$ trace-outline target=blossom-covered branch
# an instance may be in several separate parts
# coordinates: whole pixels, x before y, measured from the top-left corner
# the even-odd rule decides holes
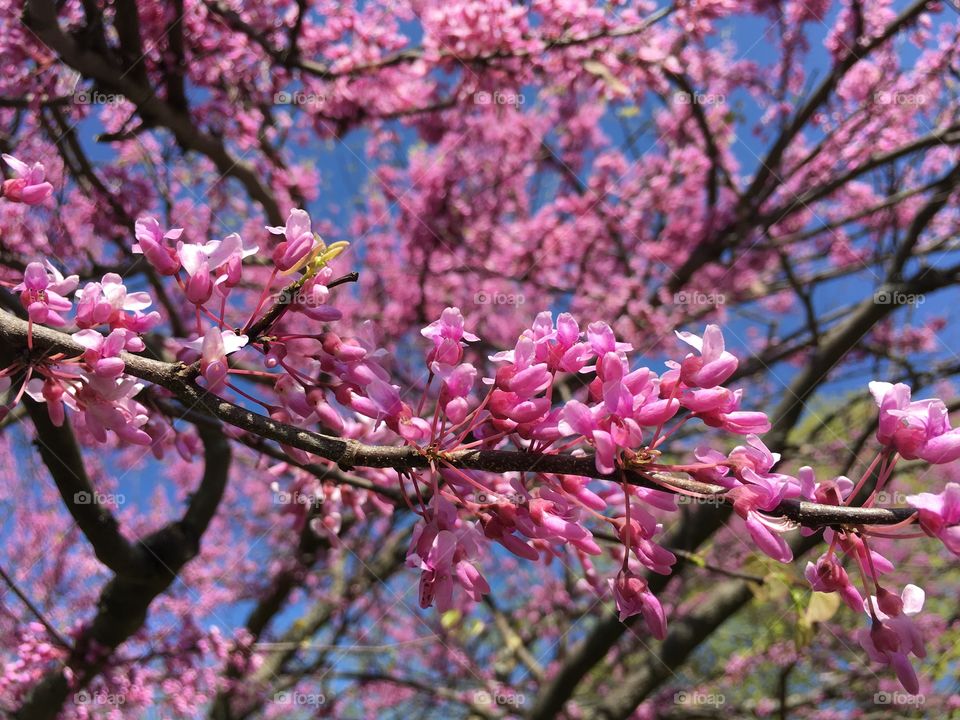
[[[522,451],[476,449],[443,451],[413,446],[376,446],[326,435],[272,420],[214,395],[193,384],[187,366],[161,362],[122,351],[118,357],[129,374],[167,389],[187,407],[200,405],[213,416],[253,434],[331,461],[346,469],[357,467],[390,468],[397,470],[425,469],[440,463],[451,467],[501,473],[522,472],[580,476],[619,482],[622,473],[599,471],[594,456],[547,453],[538,454]],[[794,499],[785,499],[769,510],[769,514],[783,516],[807,527],[898,524],[916,514],[915,508],[874,508],[831,505]],[[706,499],[733,502],[725,486],[659,472],[626,469],[623,473],[630,484],[650,489],[684,492]],[[32,330],[33,350],[28,354],[41,358],[54,354],[82,355],[85,349],[66,334],[35,326]],[[26,348],[29,324],[0,309],[0,337],[15,347]]]

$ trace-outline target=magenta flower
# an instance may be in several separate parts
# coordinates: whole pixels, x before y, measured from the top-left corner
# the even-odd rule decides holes
[[[0,191],[0,195],[13,202],[19,202],[30,205],[39,204],[52,194],[53,187],[49,182],[45,182],[45,169],[42,163],[36,162],[32,166],[4,153],[1,158],[15,171],[17,177],[3,181]]]
[[[343,420],[339,413],[327,400],[323,390],[319,388],[313,388],[306,393],[306,401],[319,421],[323,425],[339,434],[343,433],[345,425]]]
[[[858,640],[873,661],[892,666],[901,684],[908,693],[917,694],[919,690],[919,681],[907,655],[912,653],[919,658],[924,658],[926,654],[921,633],[909,616],[917,614],[923,607],[925,596],[924,591],[917,586],[908,583],[903,589],[899,605],[900,612],[890,616],[881,609],[876,596],[872,596],[862,604],[865,610],[871,617],[872,623],[870,630],[862,629],[858,631]]]
[[[145,315],[142,311],[152,305],[152,300],[147,292],[128,292],[121,277],[115,273],[107,273],[99,283],[91,282],[75,294],[78,302],[76,320],[78,327],[89,328],[107,323],[111,328],[122,327],[138,332],[146,331],[160,320],[159,313],[153,312]]]
[[[433,347],[427,356],[427,363],[429,367],[434,363],[454,365],[460,362],[462,358],[464,341],[475,342],[479,340],[477,336],[464,330],[464,319],[459,309],[454,307],[448,307],[441,312],[441,317],[421,330],[421,335],[433,341]]]
[[[655,495],[657,491],[638,489],[636,494],[643,502],[631,504],[631,519],[629,525],[624,521],[618,532],[619,537],[624,546],[632,550],[640,563],[652,571],[664,575],[670,575],[677,557],[671,552],[653,542],[651,538],[663,529],[662,524],[657,522],[655,517],[644,509],[644,502],[648,502],[664,510],[671,505],[670,509],[675,510],[676,506],[673,496],[668,496],[662,501]]]
[[[371,366],[358,365],[353,368],[358,380],[364,382],[360,392],[351,391],[344,397],[338,394],[338,400],[348,405],[357,412],[380,421],[384,421],[388,427],[402,437],[414,443],[430,437],[431,424],[422,418],[413,415],[411,408],[401,400],[399,387],[387,382],[377,375]]]
[[[199,338],[183,345],[201,353],[200,368],[208,390],[215,392],[221,388],[227,375],[229,367],[226,356],[246,346],[248,339],[246,335],[238,335],[232,330],[221,331],[217,326],[211,326],[205,333],[203,338]]]
[[[680,364],[680,380],[689,387],[712,388],[722,383],[732,375],[738,366],[737,358],[726,351],[722,333],[718,325],[707,325],[702,338],[691,333],[678,331],[676,335],[680,340],[696,349],[701,355],[688,354]]]
[[[465,590],[471,599],[478,601],[491,590],[486,580],[470,559],[478,554],[481,537],[474,525],[457,520],[456,510],[450,502],[435,496],[426,515],[426,522],[415,529],[407,557],[407,565],[421,568],[419,603],[423,609],[435,605],[441,613],[453,608],[453,590],[455,581]]]
[[[273,261],[278,270],[285,273],[293,272],[306,262],[315,246],[316,239],[312,231],[310,218],[308,213],[301,209],[292,209],[289,214],[285,226],[267,226],[266,228],[271,234],[284,236],[284,240],[275,247],[272,254]]]
[[[838,592],[850,608],[859,612],[863,607],[863,599],[855,586],[851,583],[848,575],[845,570],[835,557],[829,554],[823,554],[816,563],[808,562],[804,574],[814,591],[826,593]]]
[[[629,570],[621,570],[615,580],[610,581],[611,586],[619,613],[620,622],[633,615],[642,614],[647,627],[651,634],[658,639],[663,640],[667,633],[666,617],[660,602],[649,590],[645,580]]]
[[[552,372],[561,371],[575,373],[583,369],[592,354],[589,344],[581,341],[581,334],[576,320],[568,313],[558,314],[555,330],[550,311],[538,313],[532,327],[534,341],[536,345],[536,361],[546,363]]]
[[[430,547],[421,563],[422,572],[420,581],[419,602],[422,608],[430,607],[436,602],[437,607],[440,612],[445,612],[452,608],[453,585],[452,564],[453,558],[456,548],[456,536],[452,532],[445,530],[440,530],[434,536]]]
[[[525,512],[518,512],[515,520],[518,531],[531,538],[540,538],[553,542],[568,543],[590,555],[600,555],[602,551],[591,534],[580,522],[579,508],[569,502],[567,498],[543,488],[540,497],[531,498],[527,503]]]
[[[616,341],[615,334],[608,324],[604,322],[595,322],[588,325],[586,334],[587,341],[594,353],[599,357],[601,357],[608,352],[630,352],[633,348],[631,344]]]
[[[50,378],[42,379],[35,377],[30,380],[25,393],[37,402],[46,403],[48,414],[53,424],[58,427],[62,426],[65,420],[65,409],[68,407],[75,411],[79,409],[72,394],[67,390],[73,386],[60,379]],[[4,383],[0,380],[0,390],[5,391]]]
[[[20,302],[27,311],[30,319],[33,322],[61,327],[67,324],[61,314],[69,311],[73,304],[65,297],[75,290],[79,281],[77,274],[65,278],[48,260],[44,263],[30,262],[25,269],[23,282],[12,289],[20,293]]]
[[[84,329],[74,334],[73,339],[86,348],[84,355],[84,360],[98,377],[109,379],[118,378],[124,371],[124,361],[119,357],[121,350],[142,351],[145,346],[141,338],[131,331],[124,329],[113,329],[107,337],[92,329]]]
[[[709,411],[696,413],[706,425],[723,429],[729,432],[746,435],[753,434],[761,434],[769,431],[771,425],[769,419],[765,413],[758,411],[743,411],[739,409],[743,391],[739,389],[727,396],[725,403]]]
[[[789,486],[781,482],[774,476],[761,476],[749,468],[744,468],[741,475],[746,484],[731,488],[726,494],[734,499],[733,507],[736,513],[745,519],[747,528],[756,545],[765,553],[771,557],[782,562],[788,562],[793,559],[792,550],[780,534],[790,528],[780,519],[771,518],[761,512],[774,510],[787,493]]]
[[[53,424],[57,427],[61,427],[65,420],[64,397],[66,393],[62,385],[56,381],[49,378],[43,381],[40,393],[40,398],[47,404],[48,414]],[[34,396],[34,399],[39,399]]]
[[[215,240],[203,244],[179,242],[177,251],[181,263],[188,276],[185,285],[185,294],[190,302],[201,305],[209,300],[215,287],[222,286],[229,288],[239,282],[242,260],[257,252],[257,247],[245,248],[239,234],[232,233],[221,241]],[[223,267],[227,268],[218,274],[215,281],[211,276],[211,272]]]
[[[469,408],[467,398],[475,381],[477,373],[476,369],[469,363],[464,363],[456,366],[443,365],[439,367],[438,376],[442,381],[439,399],[441,405],[448,420],[455,424],[459,424],[468,416]]]
[[[907,503],[919,510],[919,523],[921,527],[929,536],[939,538],[948,549],[956,555],[960,556],[960,484],[951,482],[947,484],[944,490],[940,494],[922,493],[905,497]]]
[[[868,385],[879,407],[879,423],[877,438],[879,442],[896,450],[905,459],[921,459],[933,463],[947,463],[960,458],[960,429],[951,429],[946,406],[940,399],[911,401],[911,390],[906,384],[900,383],[894,385],[884,382],[872,382]]]
[[[551,404],[550,399],[545,397],[525,399],[516,393],[496,389],[491,392],[488,408],[493,415],[498,418],[506,418],[514,423],[519,424],[533,423],[545,417],[550,410]]]
[[[586,405],[576,400],[569,400],[562,410],[562,419],[559,426],[560,432],[566,435],[576,434],[582,436],[595,447],[595,464],[599,472],[607,474],[613,473],[616,467],[616,456],[617,448],[609,431],[601,429],[594,412]]]
[[[185,293],[188,300],[197,305],[201,305],[209,300],[213,291],[213,281],[210,275],[211,268],[209,263],[208,254],[203,246],[196,244],[188,244],[180,243],[178,253],[182,265],[188,276],[185,282]]]
[[[209,267],[214,270],[219,270],[216,274],[215,286],[220,290],[221,295],[226,296],[229,289],[239,284],[242,276],[243,261],[247,258],[256,254],[259,248],[255,246],[247,247],[238,233],[231,233],[221,241],[212,241],[204,246],[206,248],[210,247],[207,260]]]
[[[153,217],[145,217],[137,220],[135,226],[135,231],[137,242],[132,247],[132,252],[136,254],[143,254],[147,259],[161,275],[171,276],[176,274],[180,267],[180,260],[176,250],[167,244],[166,240],[178,241],[183,232],[183,228],[174,228],[164,233],[161,228],[158,221]]]
[[[102,443],[107,441],[106,430],[112,430],[122,441],[148,446],[152,444],[152,438],[142,429],[149,421],[147,410],[132,398],[144,387],[128,377],[104,378],[94,374],[87,376],[86,381],[76,392],[76,405],[79,412],[81,421],[78,425],[88,432],[93,438]]]
[[[296,301],[292,306],[293,311],[302,313],[311,319],[323,322],[331,322],[342,318],[342,311],[328,304],[330,297],[330,291],[326,284],[332,277],[332,270],[327,266],[308,281],[301,289],[297,296]]]

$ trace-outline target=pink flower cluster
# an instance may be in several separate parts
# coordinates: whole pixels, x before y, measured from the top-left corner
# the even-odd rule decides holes
[[[678,426],[694,418],[737,434],[768,428],[765,415],[740,410],[741,393],[721,386],[736,371],[737,359],[725,349],[719,328],[708,326],[704,339],[684,333],[680,338],[700,351],[670,364],[662,376],[645,367],[631,368],[631,345],[618,341],[609,325],[593,322],[584,333],[570,313],[561,313],[555,323],[550,312],[539,313],[531,327],[523,332],[512,349],[491,356],[498,371],[482,382],[488,388],[482,398],[471,396],[477,372],[473,365],[463,362],[464,343],[478,340],[466,330],[458,309],[449,308],[422,332],[433,343],[426,359],[433,377],[440,378],[437,412],[430,434],[432,444],[440,450],[461,448],[468,434],[478,439],[469,446],[493,448],[519,443],[530,451],[545,453],[572,448],[591,447],[597,472],[617,478],[624,469],[670,469],[656,464],[657,448]],[[518,476],[508,480],[444,466],[441,453],[439,474],[447,485],[430,487],[479,516],[485,539],[496,541],[518,556],[533,559],[568,544],[589,556],[603,553],[585,524],[586,516],[595,515],[610,523],[624,545],[624,568],[610,586],[623,617],[642,612],[652,633],[661,638],[665,632],[665,615],[640,576],[628,567],[630,556],[649,571],[668,574],[676,558],[652,540],[663,528],[645,504],[667,511],[677,509],[672,495],[656,490],[634,488],[624,498],[624,516],[602,514],[611,509],[607,501],[590,489],[588,479],[537,473],[539,484],[532,488]],[[785,493],[773,489],[763,503],[745,497],[739,504],[750,512],[748,524],[767,529],[760,511],[773,509]],[[767,472],[775,461],[760,441],[752,437],[753,468],[767,474],[770,483],[781,477]],[[586,398],[556,403],[555,388],[564,383],[586,388]],[[729,472],[727,456],[720,456],[723,465],[703,464],[721,474]],[[426,519],[433,515],[426,505],[419,511]],[[665,430],[666,423],[676,419],[673,430]]]
[[[933,463],[948,463],[960,458],[960,429],[951,429],[946,405],[939,398],[912,402],[910,387],[902,383],[870,382],[870,389],[880,409],[880,417],[877,438],[880,443],[895,449],[904,459],[921,459]]]
[[[244,262],[258,251],[235,234],[203,243],[186,241],[182,228],[165,231],[153,217],[137,221],[135,248],[160,275],[174,278],[186,304],[195,311],[196,331],[179,342],[179,359],[195,365],[200,384],[209,392],[234,395],[261,404],[275,421],[406,446],[423,455],[429,470],[398,472],[400,489],[419,518],[406,558],[421,571],[419,604],[445,612],[491,592],[480,566],[493,541],[523,560],[547,560],[569,550],[577,554],[597,594],[614,599],[622,621],[639,614],[654,638],[667,636],[667,612],[650,590],[649,573],[670,575],[677,557],[656,542],[663,531],[662,515],[677,510],[677,496],[697,494],[670,484],[670,472],[721,487],[757,549],[779,562],[791,562],[794,553],[783,535],[797,525],[784,519],[783,507],[800,501],[849,506],[871,476],[876,479],[868,506],[889,481],[899,457],[942,464],[960,458],[960,430],[951,429],[945,404],[937,399],[914,401],[906,384],[870,383],[878,407],[880,453],[857,484],[842,476],[818,483],[808,466],[791,475],[776,469],[780,458],[758,437],[771,427],[766,414],[742,408],[743,391],[726,386],[739,367],[718,326],[708,324],[702,336],[681,332],[676,337],[693,349],[658,373],[641,363],[605,322],[593,322],[583,332],[572,314],[541,312],[508,350],[491,355],[489,376],[465,358],[467,348],[481,339],[467,330],[461,310],[450,306],[420,332],[427,342],[425,383],[410,383],[422,396],[411,404],[394,378],[392,360],[364,327],[357,337],[344,337],[325,324],[339,319],[340,311],[329,305],[332,261],[346,244],[326,245],[314,231],[306,211],[292,210],[285,226],[266,228],[279,239],[270,255],[272,267],[254,268]],[[141,335],[163,322],[148,293],[132,290],[113,272],[80,288],[77,275],[65,276],[49,263],[31,262],[14,288],[30,322],[30,340],[37,324],[66,328],[80,349],[73,358],[57,355],[17,361],[0,373],[5,388],[16,370],[26,372],[15,402],[25,393],[46,404],[52,421],[59,426],[70,408],[84,437],[103,444],[111,431],[121,443],[152,445],[159,458],[171,435],[183,458],[191,458],[196,439],[170,432],[170,419],[134,399],[144,386],[128,374],[124,354],[146,349]],[[891,666],[906,689],[916,693],[919,684],[907,656],[924,657],[924,642],[910,618],[922,608],[924,591],[908,584],[899,597],[880,583],[894,565],[870,546],[871,527],[825,529],[828,549],[804,571],[813,591],[839,594],[850,609],[865,609],[872,625],[859,638],[871,659]],[[538,471],[504,473],[463,469],[450,462],[448,452],[466,450],[512,450],[531,455],[588,455],[591,478]],[[942,492],[908,496],[920,528],[960,556],[960,485],[951,482]],[[725,453],[711,447],[697,447],[689,464],[665,462],[661,448],[682,426],[694,420],[745,441]],[[245,279],[260,282],[266,277],[261,296],[244,323],[227,323],[227,316],[243,309],[229,293]],[[607,584],[596,579],[591,559],[606,554],[592,528],[598,525],[611,531],[610,557],[621,565]],[[333,507],[310,521],[316,532],[336,538],[344,517]],[[42,165],[16,191],[23,202],[42,201]],[[273,402],[262,402],[230,379],[252,377],[273,388]],[[231,369],[228,355],[258,352],[260,362]],[[288,313],[298,312],[321,327],[291,330]],[[336,503],[365,512],[355,493],[336,491]],[[303,276],[277,294],[273,284],[279,275],[301,271]],[[839,555],[850,557],[865,585],[856,587]],[[300,449],[284,447],[290,457],[304,464],[317,461]]]

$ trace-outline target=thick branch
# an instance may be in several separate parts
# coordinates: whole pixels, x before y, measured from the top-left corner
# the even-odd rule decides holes
[[[35,443],[39,453],[50,472],[65,506],[91,545],[98,560],[119,575],[129,574],[135,570],[138,557],[134,547],[121,533],[118,522],[109,509],[100,502],[100,496],[87,475],[79,446],[67,419],[61,427],[54,426],[51,421],[45,404],[26,399],[27,410],[37,432]]]
[[[123,95],[137,106],[140,115],[146,125],[166,127],[173,133],[181,147],[201,153],[209,158],[223,176],[234,178],[241,182],[253,200],[259,203],[272,224],[282,224],[283,220],[279,206],[269,189],[261,182],[259,173],[251,166],[230,154],[222,140],[197,128],[189,114],[179,111],[157,96],[153,87],[137,81],[134,76],[117,67],[100,53],[82,46],[72,37],[65,34],[59,26],[56,5],[50,0],[31,0],[25,4],[24,23],[49,47],[58,54],[63,62],[94,81],[105,90]]]
[[[182,519],[168,524],[156,532],[140,540],[136,547],[138,558],[135,566],[127,568],[127,574],[114,576],[105,586],[98,601],[96,615],[80,634],[67,660],[48,671],[27,696],[14,716],[19,720],[52,720],[58,716],[70,693],[82,688],[105,667],[112,651],[138,631],[146,621],[148,608],[153,600],[170,586],[183,566],[198,554],[201,539],[220,501],[226,484],[230,462],[230,446],[219,429],[199,425],[198,430],[205,449],[205,466],[202,481]]]

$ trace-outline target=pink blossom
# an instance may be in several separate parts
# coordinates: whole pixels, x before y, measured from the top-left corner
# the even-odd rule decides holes
[[[203,337],[185,344],[185,346],[201,353],[200,368],[208,389],[212,392],[218,391],[223,385],[227,376],[229,367],[225,356],[233,353],[246,346],[248,339],[246,335],[238,335],[232,330],[221,331],[217,326],[211,326],[205,333]]]
[[[644,566],[653,572],[663,575],[671,575],[673,566],[676,562],[676,555],[652,541],[653,536],[663,531],[662,523],[657,523],[654,517],[644,509],[643,504],[633,503],[631,509],[631,519],[628,533],[628,527],[625,522],[618,532],[621,541],[628,549],[633,551],[638,561]]]
[[[272,234],[283,236],[284,240],[277,244],[272,253],[272,260],[279,271],[286,273],[293,272],[306,262],[314,248],[316,243],[316,239],[312,230],[309,214],[303,209],[292,209],[289,214],[285,226],[267,226],[267,230]]]
[[[458,520],[455,509],[450,502],[435,496],[427,510],[425,522],[415,529],[408,552],[407,564],[421,569],[419,600],[420,606],[424,608],[435,605],[440,613],[453,608],[453,591],[455,582],[461,586],[473,601],[478,601],[491,590],[487,582],[471,560],[478,554],[482,537],[473,524]]]
[[[899,605],[900,612],[893,615],[886,614],[879,606],[876,595],[863,602],[864,609],[872,619],[871,630],[862,629],[858,631],[858,640],[873,661],[892,666],[901,684],[908,693],[915,694],[919,693],[919,681],[907,655],[911,653],[922,660],[926,655],[922,635],[909,616],[917,614],[923,607],[925,596],[923,589],[911,584],[904,586]]]
[[[465,363],[455,366],[438,366],[438,376],[442,381],[440,394],[438,400],[448,420],[454,424],[459,424],[466,418],[469,411],[468,396],[477,376],[477,371],[470,363]]]
[[[183,232],[183,228],[173,228],[164,233],[155,217],[144,217],[136,220],[135,229],[137,241],[132,247],[132,253],[143,254],[155,269],[162,275],[174,276],[180,267],[180,260],[176,250],[167,244],[167,240],[178,241]]]
[[[161,319],[156,311],[144,315],[143,311],[153,303],[149,294],[145,292],[128,292],[121,277],[115,273],[109,273],[103,276],[101,282],[91,282],[77,292],[77,325],[82,328],[90,328],[105,324],[113,328],[126,328],[136,332],[146,332]]]
[[[94,375],[88,377],[75,394],[76,407],[80,415],[81,427],[100,443],[107,442],[106,430],[111,430],[122,440],[135,444],[148,446],[152,444],[152,438],[141,428],[149,422],[147,410],[132,398],[144,387],[128,377],[107,378]]]
[[[84,360],[98,377],[111,379],[119,377],[123,373],[124,367],[124,362],[119,356],[122,350],[133,351],[141,351],[145,347],[143,341],[134,333],[125,329],[116,329],[111,331],[107,337],[92,329],[84,329],[72,335],[74,340],[85,347]]]
[[[647,627],[653,636],[660,640],[665,639],[667,632],[666,616],[658,599],[649,591],[647,583],[643,578],[628,570],[621,570],[615,580],[610,581],[611,586],[619,613],[620,622],[631,616],[642,613]]]
[[[816,563],[808,562],[804,574],[814,591],[826,593],[838,592],[850,608],[859,612],[863,606],[863,599],[855,586],[851,583],[845,570],[835,557],[830,554],[823,554]]]
[[[257,253],[259,248],[255,246],[246,246],[238,233],[231,233],[221,241],[213,241],[204,246],[205,248],[215,243],[215,247],[209,252],[207,261],[211,270],[220,270],[216,274],[215,285],[220,291],[222,295],[226,295],[228,290],[239,284],[242,276],[243,261]]]
[[[27,311],[31,321],[60,327],[67,324],[61,313],[69,312],[73,304],[65,297],[76,289],[78,282],[78,275],[64,277],[48,260],[44,263],[30,262],[25,269],[23,282],[12,289],[19,292],[21,304]]]
[[[551,313],[547,311],[538,314],[532,326],[533,330],[532,336],[536,346],[535,359],[537,363],[546,363],[551,372],[560,371],[574,373],[582,370],[592,354],[589,344],[581,341],[581,333],[574,317],[569,313],[558,314],[555,329]]]
[[[342,311],[328,304],[330,299],[330,292],[326,284],[332,277],[332,271],[329,267],[325,267],[302,287],[292,307],[294,311],[299,312],[314,320],[321,322],[331,322],[342,318]]]
[[[617,341],[613,331],[607,323],[601,322],[594,322],[589,325],[587,329],[587,340],[594,353],[600,358],[608,352],[627,352],[633,349],[630,344]]]
[[[222,240],[213,240],[203,244],[178,242],[178,255],[183,268],[188,275],[185,285],[187,299],[194,304],[201,305],[209,300],[216,286],[225,290],[239,283],[243,259],[257,252],[257,247],[248,248],[244,246],[241,237],[236,233],[232,233]],[[211,277],[211,272],[224,268],[215,279]]]
[[[879,408],[880,417],[877,438],[881,443],[893,448],[906,459],[922,459],[932,463],[947,463],[960,458],[960,429],[951,429],[946,406],[940,399],[912,401],[910,387],[902,383],[894,385],[884,382],[871,382],[869,386]]]
[[[595,450],[595,463],[598,471],[607,474],[613,473],[616,468],[616,446],[612,437],[608,431],[601,429],[594,412],[586,405],[576,400],[569,400],[564,407],[560,427],[561,433],[581,435],[593,445]]]
[[[3,181],[0,191],[0,196],[4,197],[13,202],[20,202],[30,205],[38,205],[53,193],[53,187],[49,182],[45,182],[45,167],[38,161],[31,166],[7,154],[3,154],[1,158],[13,169],[17,177]]]
[[[737,358],[726,350],[722,333],[718,325],[707,325],[702,338],[691,333],[678,331],[676,334],[679,339],[696,349],[701,355],[688,354],[680,364],[680,380],[690,387],[712,388],[722,383],[732,375],[738,366]]]
[[[595,555],[601,554],[601,550],[591,534],[580,522],[580,510],[559,493],[551,493],[545,488],[539,497],[530,498],[524,511],[518,512],[516,518],[516,528],[529,538],[541,538],[555,541],[568,542],[588,554]]]
[[[747,528],[756,545],[769,556],[782,562],[790,562],[793,557],[792,551],[780,534],[790,528],[779,519],[775,519],[761,512],[774,510],[785,496],[788,487],[774,478],[760,475],[746,467],[741,473],[745,484],[731,489],[726,493],[734,499],[733,507],[736,512],[745,519]]]
[[[729,432],[746,435],[753,434],[762,434],[770,430],[771,424],[766,414],[758,411],[743,411],[738,409],[744,392],[739,389],[729,394],[724,396],[724,403],[707,411],[694,413],[708,426],[720,428]]]
[[[448,307],[441,313],[441,317],[421,330],[421,335],[433,341],[433,347],[426,358],[428,366],[435,363],[454,365],[460,362],[463,354],[463,341],[474,342],[480,340],[477,336],[464,330],[464,318],[458,308]]]
[[[948,549],[956,555],[960,556],[960,484],[952,482],[947,484],[944,490],[940,494],[922,493],[907,496],[906,500],[908,504],[918,509],[920,527],[929,535],[940,539]]]

